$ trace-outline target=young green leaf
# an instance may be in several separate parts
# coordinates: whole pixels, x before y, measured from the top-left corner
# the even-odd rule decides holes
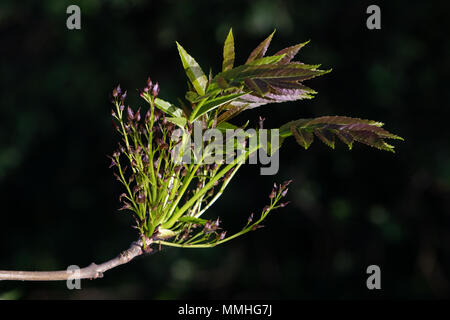
[[[199,65],[194,58],[190,56],[182,46],[177,42],[176,42],[180,57],[187,76],[195,89],[199,95],[204,95],[205,93],[208,81],[207,78]]]
[[[183,110],[175,106],[169,102],[163,100],[159,98],[156,98],[154,101],[155,106],[157,107],[164,112],[169,114],[174,117],[182,117],[183,115]]]
[[[179,218],[178,221],[188,223],[198,224],[201,225],[205,225],[205,223],[209,220],[204,219],[187,216],[183,216]]]
[[[281,61],[285,56],[285,54],[277,54],[279,55],[270,56],[257,59],[252,61],[253,62],[248,63],[248,65],[259,65],[270,64],[274,64]]]
[[[187,123],[187,119],[184,117],[169,117],[165,118],[170,122],[175,124],[181,128],[185,128]]]
[[[223,52],[223,64],[222,71],[226,71],[232,69],[234,65],[235,55],[234,43],[234,39],[232,31],[231,27],[227,37],[225,41]]]
[[[243,93],[231,94],[223,96],[210,100],[203,104],[199,104],[197,108],[193,111],[190,117],[190,121],[194,121],[200,117],[204,114],[220,106],[230,102],[244,95],[248,94],[248,91]]]

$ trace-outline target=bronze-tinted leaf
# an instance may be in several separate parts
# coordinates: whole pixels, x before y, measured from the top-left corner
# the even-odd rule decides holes
[[[336,116],[326,116],[313,119],[302,119],[290,122],[280,127],[280,136],[284,138],[293,134],[299,144],[306,148],[313,142],[313,133],[324,143],[333,148],[335,144],[335,136],[348,145],[351,150],[354,140],[379,149],[394,152],[394,148],[391,144],[386,143],[384,139],[396,139],[403,140],[402,138],[387,131],[381,127],[383,123],[369,120],[355,118]]]
[[[266,52],[269,45],[275,32],[275,29],[271,34],[254,49],[251,53],[246,62],[246,64],[247,64],[255,60],[256,59],[264,57],[265,53]]]

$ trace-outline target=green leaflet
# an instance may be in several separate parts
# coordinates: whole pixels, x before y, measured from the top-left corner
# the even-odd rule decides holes
[[[190,117],[190,121],[194,121],[195,120],[204,114],[218,107],[234,100],[248,93],[249,92],[245,92],[243,93],[231,94],[219,97],[208,101],[204,103],[199,103],[192,113]]]
[[[199,95],[204,95],[205,93],[208,81],[207,78],[199,65],[194,58],[190,56],[180,44],[176,42],[180,57],[187,76],[195,89]]]
[[[331,148],[334,148],[336,136],[351,149],[354,141],[356,141],[383,150],[394,152],[394,147],[383,140],[386,139],[395,139],[402,140],[404,139],[389,132],[382,128],[383,123],[370,120],[338,116],[326,116],[313,119],[302,119],[290,122],[280,127],[280,137],[284,138],[293,135],[298,143],[306,149],[310,146],[314,139],[314,135]]]
[[[183,115],[183,110],[175,106],[169,102],[163,100],[159,98],[154,99],[154,103],[156,106],[157,107],[164,112],[169,114],[174,117],[182,117]]]
[[[187,119],[185,117],[181,116],[182,117],[168,117],[166,118],[167,120],[168,121],[175,124],[181,128],[183,129],[185,128],[187,123]]]
[[[238,129],[238,126],[232,124],[228,122],[223,122],[219,124],[215,127],[220,130],[225,130],[230,129],[234,130]]]
[[[230,30],[224,44],[223,55],[223,64],[222,71],[224,71],[232,69],[234,65],[235,56],[234,39],[231,27]]]
[[[285,54],[281,54],[279,55],[269,56],[254,60],[251,62],[246,65],[258,65],[273,64],[278,62],[284,58],[285,56]]]
[[[178,221],[188,223],[192,223],[196,224],[205,225],[205,223],[209,220],[204,219],[187,216],[183,216],[179,218]]]

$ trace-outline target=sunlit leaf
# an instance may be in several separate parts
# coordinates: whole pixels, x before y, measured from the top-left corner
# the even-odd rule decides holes
[[[270,56],[257,59],[247,64],[250,65],[259,65],[270,64],[274,64],[281,61],[285,56],[285,54],[277,54],[279,55]]]
[[[170,122],[175,124],[181,128],[185,128],[187,123],[187,119],[184,117],[169,117],[165,118]]]
[[[190,119],[192,121],[200,117],[204,114],[210,111],[215,109],[220,106],[230,102],[248,93],[245,92],[243,93],[231,94],[223,96],[218,97],[214,99],[212,99],[203,104],[199,104],[197,108],[192,112]]]
[[[234,43],[234,39],[232,31],[232,29],[230,29],[230,30],[227,37],[225,41],[223,52],[223,64],[222,71],[224,71],[232,69],[234,65],[235,55]]]
[[[199,95],[204,95],[205,93],[208,81],[207,78],[199,65],[194,58],[190,56],[180,44],[176,42],[180,57],[187,76],[195,89]]]
[[[205,223],[209,220],[204,219],[187,216],[183,216],[178,219],[181,222],[197,224],[201,225],[205,225]]]
[[[179,117],[183,116],[183,110],[175,106],[169,102],[163,100],[159,98],[156,98],[154,101],[155,106],[157,107],[164,112],[169,114],[174,117]]]

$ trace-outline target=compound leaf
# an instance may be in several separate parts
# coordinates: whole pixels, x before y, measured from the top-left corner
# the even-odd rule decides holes
[[[402,140],[404,139],[389,132],[382,128],[382,123],[370,120],[338,116],[325,116],[312,119],[301,119],[287,123],[280,128],[280,136],[283,138],[294,135],[298,143],[306,149],[310,146],[313,141],[314,135],[327,145],[334,148],[335,144],[335,135],[351,149],[354,141],[356,141],[383,150],[394,152],[394,147],[384,141],[387,139],[397,139]]]

